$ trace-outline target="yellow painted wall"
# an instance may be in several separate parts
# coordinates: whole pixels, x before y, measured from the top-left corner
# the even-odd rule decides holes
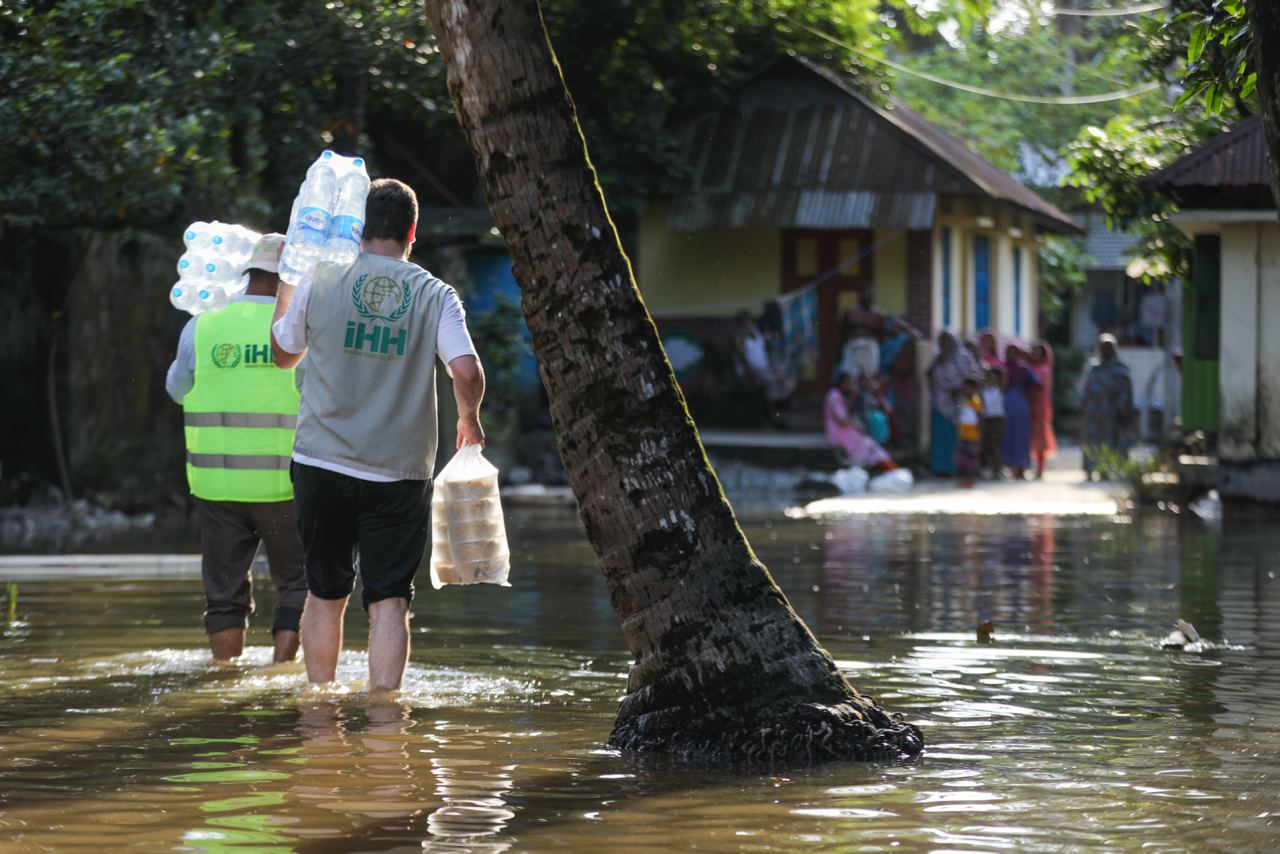
[[[781,254],[781,234],[779,229],[740,229],[674,233],[667,228],[668,204],[649,206],[639,217],[638,252],[638,283],[648,309],[656,316],[679,314],[730,316],[745,308],[755,312],[763,302],[778,296],[780,287]]]
[[[883,312],[891,314],[905,314],[907,307],[907,237],[905,232],[898,231],[897,236],[878,248],[873,257],[873,280],[877,307]],[[893,235],[893,231],[876,229],[873,235],[874,246]]]
[[[1032,338],[1038,334],[1037,321],[1039,307],[1038,284],[1038,243],[1035,238],[1034,224],[1024,214],[999,210],[988,213],[994,222],[989,227],[979,223],[979,213],[958,211],[965,206],[956,204],[951,212],[938,214],[934,232],[934,325],[941,325],[941,282],[940,243],[942,226],[950,227],[952,237],[952,329],[964,333],[974,332],[975,288],[973,238],[977,233],[991,237],[991,324],[1006,335],[1014,333],[1012,247],[1024,248],[1022,275],[1023,279],[1022,338]],[[1022,235],[1014,238],[1012,229],[1019,229]]]

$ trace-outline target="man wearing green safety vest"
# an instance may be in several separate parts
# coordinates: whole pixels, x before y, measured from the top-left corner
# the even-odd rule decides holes
[[[182,332],[177,355],[166,377],[166,390],[184,409],[188,483],[196,502],[202,530],[202,573],[206,602],[204,621],[214,659],[237,658],[243,651],[248,618],[255,611],[249,572],[260,541],[266,547],[271,577],[279,597],[272,625],[275,662],[292,660],[298,651],[300,620],[307,590],[302,549],[297,531],[289,466],[299,401],[293,370],[281,371],[274,365],[269,334],[279,280],[277,258],[284,236],[272,233],[260,239],[244,271],[250,276],[247,289],[224,308],[192,318]]]

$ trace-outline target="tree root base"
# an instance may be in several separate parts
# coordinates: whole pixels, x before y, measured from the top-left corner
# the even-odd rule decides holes
[[[781,708],[724,711],[709,718],[679,714],[674,710],[619,718],[607,743],[615,749],[663,753],[687,759],[752,770],[780,770],[837,761],[897,761],[914,757],[924,749],[924,736],[918,727],[905,721],[900,714],[890,715],[864,696],[863,703],[824,705],[813,703],[793,703]]]

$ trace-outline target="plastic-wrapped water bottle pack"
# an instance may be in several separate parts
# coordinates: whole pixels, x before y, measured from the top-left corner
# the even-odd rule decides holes
[[[350,264],[358,256],[364,226],[365,208],[370,182],[363,159],[344,157],[326,149],[312,164],[294,202],[279,271],[282,281],[295,285],[320,263]]]
[[[243,291],[247,284],[247,275],[240,274],[261,235],[240,225],[199,221],[191,224],[184,232],[183,238],[186,250],[177,264],[179,279],[170,290],[170,302],[177,308],[193,315],[223,307],[232,295]]]

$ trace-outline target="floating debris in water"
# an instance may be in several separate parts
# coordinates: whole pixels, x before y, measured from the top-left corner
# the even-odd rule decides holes
[[[976,633],[976,642],[983,644],[992,644],[994,641],[993,635],[994,629],[994,624],[992,620],[987,620],[977,626]]]
[[[1192,624],[1185,620],[1179,619],[1174,624],[1174,630],[1160,643],[1163,649],[1185,649],[1189,646],[1199,644],[1201,639],[1197,631]]]

